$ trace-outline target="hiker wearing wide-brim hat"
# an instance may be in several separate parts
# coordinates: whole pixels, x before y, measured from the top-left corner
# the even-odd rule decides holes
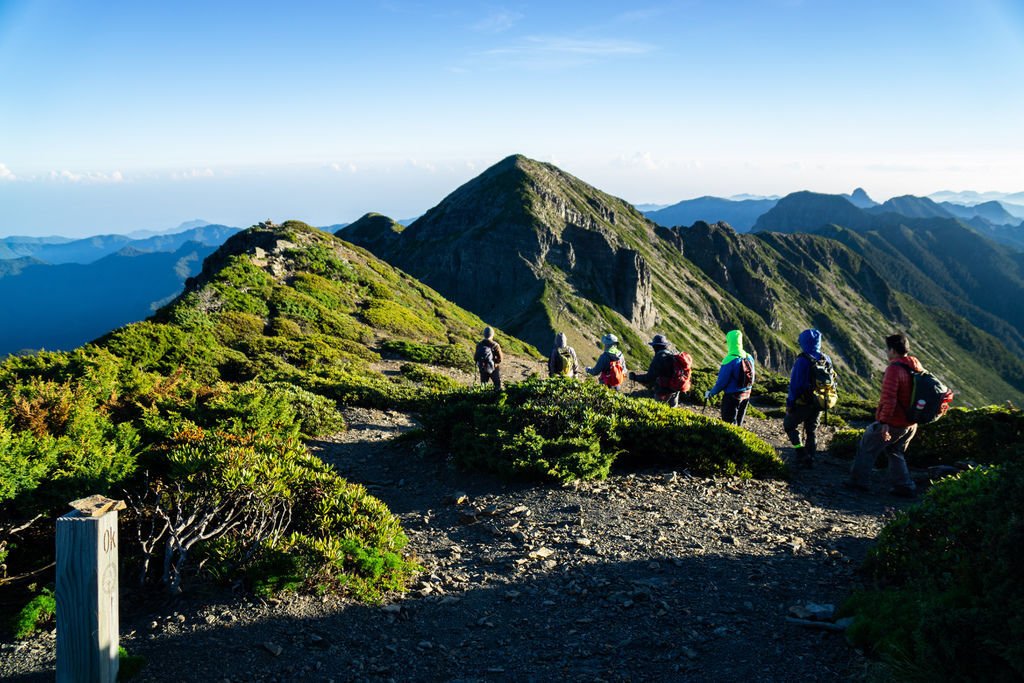
[[[645,374],[629,373],[629,378],[645,385],[653,385],[655,399],[674,407],[678,406],[681,393],[689,390],[690,376],[692,360],[688,353],[672,353],[667,337],[657,333],[649,343],[656,353]]]
[[[607,333],[601,339],[602,352],[594,366],[585,368],[585,373],[598,376],[601,383],[617,391],[621,391],[621,386],[626,376],[626,364],[624,356],[617,346],[619,341],[615,334]]]

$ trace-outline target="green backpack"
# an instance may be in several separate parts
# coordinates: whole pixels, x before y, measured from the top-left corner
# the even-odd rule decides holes
[[[572,351],[567,347],[559,347],[553,359],[553,365],[557,375],[572,376],[574,365]]]

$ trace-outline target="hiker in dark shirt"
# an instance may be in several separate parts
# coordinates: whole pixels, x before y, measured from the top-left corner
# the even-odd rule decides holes
[[[828,367],[831,368],[831,359],[821,351],[821,333],[816,329],[807,329],[800,333],[798,340],[801,350],[792,367],[783,426],[795,450],[797,464],[806,468],[813,467],[816,450],[816,431],[819,425],[823,407],[813,395],[815,364],[823,360],[828,361]],[[806,436],[801,440],[800,429],[802,425]]]
[[[740,330],[731,330],[726,336],[728,352],[722,361],[716,383],[704,396],[706,401],[720,392],[724,393],[721,408],[721,417],[723,421],[742,426],[754,379],[754,359],[743,348],[743,337]]]
[[[484,329],[484,339],[477,344],[474,358],[479,370],[481,383],[493,382],[495,390],[501,390],[501,380],[500,365],[502,361],[502,352],[500,346],[494,339],[494,330],[489,326]]]
[[[655,352],[654,356],[646,373],[640,374],[629,372],[629,378],[647,386],[653,386],[655,399],[672,407],[678,407],[681,390],[685,390],[682,385],[675,389],[671,384],[678,374],[676,368],[676,354],[670,351],[668,339],[663,335],[657,333],[649,344]],[[690,367],[686,366],[685,378],[677,378],[688,384]]]
[[[555,338],[552,350],[548,360],[548,369],[549,377],[559,376],[576,377],[579,371],[579,365],[576,352],[567,342],[567,336],[563,333],[557,333]]]
[[[588,367],[584,370],[590,375],[596,375],[601,383],[616,391],[621,391],[621,384],[626,375],[626,365],[624,356],[617,346],[619,340],[614,334],[608,333],[602,337],[601,344],[604,350],[593,367]]]

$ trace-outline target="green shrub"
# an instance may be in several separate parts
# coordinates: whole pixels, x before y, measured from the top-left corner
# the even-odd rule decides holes
[[[13,626],[14,636],[17,640],[22,640],[31,636],[42,624],[52,620],[55,616],[56,610],[55,594],[50,588],[43,588],[40,593],[33,597],[18,613],[14,618]]]
[[[959,461],[992,464],[1004,462],[1015,456],[1015,447],[1024,441],[1024,412],[1012,406],[990,406],[972,410],[954,408],[938,421],[920,426],[908,449],[906,458],[909,466],[921,468],[941,464],[952,464]],[[863,429],[838,431],[833,439],[830,451],[838,457],[853,458]]]
[[[877,401],[868,400],[860,398],[854,394],[847,392],[840,388],[839,393],[839,399],[836,406],[832,409],[831,413],[841,417],[848,422],[870,422],[874,421]]]
[[[943,681],[963,680],[1016,681],[1024,677],[1024,587],[1019,578],[1024,575],[1024,451],[1019,444],[1006,464],[967,471],[937,483],[918,504],[900,513],[882,530],[876,547],[870,552],[864,568],[872,584],[852,596],[842,609],[856,618],[847,635],[855,645],[870,648],[894,664],[896,670],[916,679]]]
[[[450,377],[421,365],[407,363],[400,366],[400,371],[403,376],[427,389],[435,391],[452,391],[460,388],[464,385]]]
[[[437,338],[446,336],[446,330],[438,324],[432,316],[428,318],[420,315],[399,303],[385,299],[373,299],[361,313],[366,324],[373,328],[415,338]]]
[[[388,378],[376,373],[341,370],[319,380],[310,388],[318,393],[328,396],[344,406],[358,406],[388,410],[413,410],[420,406],[422,399],[429,393],[403,378]]]
[[[783,473],[783,465],[772,447],[747,431],[646,399],[632,399],[594,383],[561,378],[535,379],[508,385],[503,393],[469,388],[426,404],[422,413],[425,431],[438,445],[451,451],[464,466],[491,470],[508,475],[563,481],[606,477],[615,459],[632,466],[662,463],[703,473],[748,476],[771,476]]]
[[[313,244],[300,249],[289,250],[286,254],[292,259],[296,270],[301,270],[339,280],[351,280],[355,278],[355,272],[351,265],[339,258],[338,252],[325,244]]]
[[[251,314],[232,311],[225,311],[213,315],[215,339],[221,344],[232,347],[242,341],[250,340],[263,334],[265,325],[264,319]]]
[[[989,406],[972,410],[953,408],[941,419],[934,423],[920,426],[908,452],[908,460],[911,465],[921,466],[939,464],[949,464],[959,461],[975,461],[985,463],[1003,463],[1015,453],[1014,446],[1024,442],[1024,412],[1010,405],[1004,406]]]
[[[346,430],[346,424],[335,403],[325,397],[289,383],[272,383],[267,385],[267,389],[284,398],[293,408],[302,434],[307,437],[313,437],[329,435]]]
[[[386,340],[381,346],[382,350],[413,362],[445,366],[470,371],[475,369],[472,353],[464,347],[456,344],[425,344],[401,340]]]
[[[843,429],[838,431],[834,434],[830,444],[829,451],[833,456],[851,460],[855,457],[860,440],[863,436],[864,430],[860,429]]]
[[[119,647],[119,657],[118,680],[129,680],[137,676],[146,665],[147,661],[144,656],[131,654],[123,647]]]
[[[219,419],[218,424],[232,425],[233,432],[208,431],[188,422],[179,423],[168,449],[151,463],[155,474],[144,502],[136,510],[146,524],[171,524],[164,541],[150,545],[149,552],[153,559],[161,558],[163,582],[175,588],[194,569],[196,556],[214,560],[209,568],[222,578],[243,574],[268,577],[260,584],[265,589],[312,586],[329,578],[339,581],[338,587],[358,586],[361,594],[374,590],[390,590],[414,572],[416,567],[396,554],[408,543],[399,523],[383,503],[369,495],[363,486],[349,484],[285,431],[253,431],[250,426],[262,422],[260,418],[244,421]],[[390,557],[387,571],[369,572],[363,565],[312,552],[342,542],[362,548],[365,553]],[[284,561],[278,556],[298,547],[299,557]],[[243,405],[233,396],[234,406]],[[206,528],[217,533],[199,533]]]

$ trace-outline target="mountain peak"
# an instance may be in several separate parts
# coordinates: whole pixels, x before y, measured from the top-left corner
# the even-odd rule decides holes
[[[857,187],[848,197],[850,202],[859,208],[869,208],[877,205],[877,202],[871,199],[870,197],[863,188]]]

